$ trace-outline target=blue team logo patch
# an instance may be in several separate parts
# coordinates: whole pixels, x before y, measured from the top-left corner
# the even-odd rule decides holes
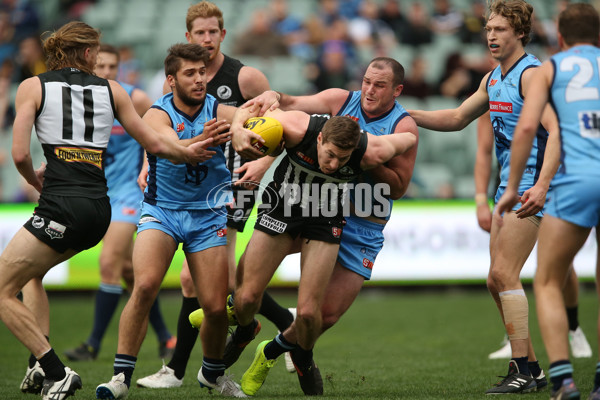
[[[596,110],[592,111],[580,111],[578,114],[579,125],[580,129],[580,133],[582,137],[595,139],[600,138],[600,111]]]

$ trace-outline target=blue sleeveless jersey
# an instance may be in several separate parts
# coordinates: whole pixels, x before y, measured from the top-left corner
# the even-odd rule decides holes
[[[397,125],[404,117],[409,116],[408,112],[396,101],[394,107],[384,114],[375,118],[369,118],[363,111],[361,107],[361,91],[352,91],[348,96],[344,104],[336,115],[346,116],[358,122],[361,129],[369,133],[377,136],[393,134]],[[390,216],[393,200],[386,197],[384,198],[372,190],[355,190],[356,186],[349,189],[350,198],[356,208],[361,208],[363,212],[370,208],[368,215],[372,215],[387,220]],[[352,182],[355,186],[361,183],[367,183],[372,187],[377,183],[372,177],[370,173],[366,171],[359,177]],[[379,210],[388,210],[387,215],[380,214]],[[389,204],[381,204],[385,199]]]
[[[500,66],[496,67],[489,76],[487,86],[489,101],[490,115],[495,138],[496,152],[500,167],[500,189],[505,188],[508,183],[510,159],[510,148],[515,130],[524,102],[521,85],[521,76],[526,69],[539,66],[541,62],[534,56],[526,54],[509,69],[505,76],[502,76]],[[539,177],[543,161],[548,134],[540,124],[533,143],[532,150],[519,186],[519,194],[535,185]]]
[[[233,199],[230,192],[231,175],[226,166],[225,158],[221,146],[208,148],[216,152],[207,162],[194,164],[180,164],[176,165],[167,160],[148,154],[149,168],[148,185],[144,194],[144,202],[169,209],[194,210],[222,207]],[[202,108],[195,115],[190,116],[177,109],[173,102],[173,94],[169,93],[160,98],[152,107],[165,111],[170,117],[173,129],[181,139],[189,139],[197,136],[202,133],[206,122],[216,117],[218,103],[214,97],[207,94]]]
[[[561,137],[561,165],[555,177],[556,181],[565,175],[600,175],[600,49],[590,45],[583,45],[574,47],[551,57],[555,73],[550,96],[550,101],[558,117]]]
[[[112,129],[106,153],[105,170],[105,174],[107,181],[109,198],[116,198],[124,194],[132,196],[139,196],[140,201],[142,197],[142,193],[137,183],[137,178],[142,167],[144,151],[137,141],[127,133],[119,122],[115,119]],[[126,83],[118,82],[125,89],[130,97],[135,87]]]

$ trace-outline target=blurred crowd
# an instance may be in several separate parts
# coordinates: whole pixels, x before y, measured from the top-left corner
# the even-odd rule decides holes
[[[270,57],[290,56],[304,64],[304,78],[308,83],[306,94],[334,87],[356,90],[360,88],[360,79],[369,60],[376,56],[383,55],[395,57],[404,65],[406,72],[404,95],[422,99],[432,96],[443,96],[460,100],[465,98],[475,91],[482,77],[496,65],[488,55],[484,29],[486,5],[484,0],[461,2],[467,8],[458,8],[453,0],[410,1],[401,0],[299,0],[312,5],[311,12],[300,17],[290,13],[291,0],[271,0],[266,7],[256,8],[245,26],[237,31],[228,30],[231,45],[230,54],[243,60],[243,56]],[[16,85],[23,80],[45,71],[44,57],[40,39],[41,32],[59,26],[67,20],[83,18],[88,7],[105,0],[59,0],[54,21],[41,18],[41,0],[0,0],[0,201],[33,201],[36,195],[24,185],[14,194],[6,197],[2,192],[2,171],[10,161],[10,130],[14,113],[12,102]],[[136,58],[135,49],[127,44],[111,43],[120,47],[121,58],[119,79],[153,93],[143,80],[144,65]],[[543,59],[557,51],[556,25],[553,19],[535,19],[531,46],[536,49],[535,55]],[[433,79],[428,71],[432,66],[427,52],[436,51],[434,44],[451,37],[452,42],[478,49],[477,57],[466,57],[460,46],[446,54],[440,74]],[[553,16],[557,15],[568,2],[560,0],[544,5],[553,9]],[[411,54],[406,60],[400,59],[402,54]],[[228,28],[228,14],[224,26]]]

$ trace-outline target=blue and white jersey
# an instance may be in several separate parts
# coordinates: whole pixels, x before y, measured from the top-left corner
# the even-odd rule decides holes
[[[137,178],[143,163],[144,150],[138,142],[126,132],[122,125],[115,119],[111,132],[110,138],[106,152],[105,167],[105,174],[107,181],[109,198],[118,197],[119,194],[127,194],[133,196],[138,196],[141,202],[142,197],[142,193],[137,183]],[[135,87],[126,83],[118,82],[126,91],[130,97]]]
[[[208,148],[216,152],[208,161],[194,165],[188,164],[180,164],[176,165],[167,160],[148,154],[149,168],[148,185],[144,194],[144,202],[164,208],[184,210],[194,210],[223,207],[227,203],[233,200],[230,192],[224,195],[224,190],[229,188],[231,181],[231,175],[226,166],[225,158],[221,146]],[[190,139],[202,134],[206,122],[216,117],[218,103],[214,97],[207,94],[202,108],[193,116],[187,115],[175,106],[173,100],[173,94],[169,93],[158,99],[152,107],[165,111],[170,118],[173,129],[181,139]]]
[[[404,117],[409,116],[408,112],[396,101],[394,107],[384,114],[375,118],[369,118],[364,112],[361,107],[361,91],[352,91],[348,96],[344,104],[337,113],[337,115],[349,117],[358,122],[361,129],[369,133],[377,136],[393,134],[397,125]],[[390,216],[393,200],[381,195],[372,189],[366,190],[358,184],[363,183],[369,184],[371,188],[377,183],[372,177],[370,173],[367,171],[353,181],[354,187],[350,186],[350,198],[356,210],[361,212],[361,215],[375,216],[387,220]],[[381,214],[381,210],[387,210],[386,214]],[[389,204],[382,204],[384,200]]]
[[[551,57],[551,61],[554,66],[554,76],[550,96],[550,101],[558,117],[561,137],[561,165],[554,179],[559,180],[562,175],[600,175],[600,49],[591,45],[584,45],[574,47]]]
[[[510,160],[510,149],[515,129],[520,115],[524,100],[521,85],[521,76],[526,69],[540,66],[540,61],[534,56],[525,54],[511,67],[504,77],[499,66],[494,69],[489,76],[487,86],[490,114],[495,139],[496,153],[500,167],[500,189],[505,188],[508,183]],[[535,185],[539,177],[543,162],[548,135],[547,131],[540,124],[533,143],[532,150],[519,186],[519,194]]]

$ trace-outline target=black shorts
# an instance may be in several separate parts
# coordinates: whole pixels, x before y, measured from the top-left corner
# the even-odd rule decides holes
[[[243,232],[244,228],[256,201],[257,194],[257,190],[242,189],[233,185],[231,186],[234,198],[233,206],[227,204],[227,227],[235,229],[239,232]]]
[[[301,215],[293,216],[284,216],[282,207],[277,207],[267,213],[259,213],[254,229],[259,230],[273,236],[284,233],[288,233],[292,238],[301,237],[305,239],[321,241],[328,243],[339,244],[341,240],[341,236],[345,222],[344,218],[340,216],[331,218],[319,217],[305,217]]]
[[[81,252],[98,244],[105,234],[109,226],[111,218],[111,207],[108,197],[94,199],[79,197],[58,196],[42,194],[39,200],[39,205],[35,208],[33,216],[24,224],[24,228],[30,232],[38,239],[60,253],[72,249]]]

